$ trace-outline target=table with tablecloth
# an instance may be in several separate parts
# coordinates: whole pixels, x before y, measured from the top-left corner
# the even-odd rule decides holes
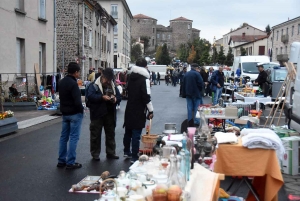
[[[216,152],[217,160],[214,166],[214,172],[218,173],[222,173],[229,176],[245,176],[254,177],[253,183],[252,183],[259,196],[260,200],[269,201],[276,201],[278,192],[284,183],[283,180],[275,150],[261,149],[249,149],[242,146],[242,142],[240,138],[237,144],[219,144]],[[246,201],[256,200],[250,192]]]
[[[236,99],[242,100],[246,103],[254,104],[257,100],[261,103],[263,103],[265,105],[272,101],[271,97],[270,96],[266,97],[246,97],[236,92],[234,92],[234,95]]]

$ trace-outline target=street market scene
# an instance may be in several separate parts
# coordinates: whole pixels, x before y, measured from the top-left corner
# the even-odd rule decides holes
[[[300,1],[292,0],[284,3],[286,12],[274,12],[283,8],[283,2],[264,1],[238,2],[231,0],[227,2],[215,1],[203,3],[193,0],[168,2],[154,0],[148,3],[135,0],[0,0],[0,9],[0,127],[0,201],[24,200],[39,201],[73,200],[108,201],[287,201],[300,200],[300,86],[300,72],[296,69],[300,64]],[[232,14],[224,16],[224,9]],[[267,9],[266,17],[261,15]]]

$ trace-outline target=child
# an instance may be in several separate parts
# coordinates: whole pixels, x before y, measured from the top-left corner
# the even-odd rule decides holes
[[[121,82],[118,80],[116,80],[116,85],[119,91],[119,92],[121,95],[122,97],[123,89],[121,85]],[[116,109],[120,109],[120,103],[118,103],[116,107]]]

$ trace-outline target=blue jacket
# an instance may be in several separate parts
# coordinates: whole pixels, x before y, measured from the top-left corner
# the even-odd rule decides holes
[[[192,71],[187,72],[184,77],[183,79],[182,96],[185,97],[201,98],[203,96],[201,95],[203,84],[203,80],[200,74],[200,73],[193,69],[190,70]]]
[[[236,71],[237,78],[238,77],[240,77],[241,73],[241,69],[239,67]]]

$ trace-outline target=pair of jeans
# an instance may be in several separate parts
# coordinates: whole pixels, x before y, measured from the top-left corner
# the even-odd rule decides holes
[[[223,89],[223,87],[218,88],[217,86],[215,93],[214,91],[214,96],[213,103],[215,106],[218,102],[218,101],[221,97]]]
[[[91,120],[90,127],[90,152],[92,157],[99,157],[101,150],[101,144],[102,128],[104,127],[105,134],[105,138],[106,154],[109,155],[115,155],[116,144],[115,141],[115,121],[114,112],[110,110],[107,114],[100,118],[95,120]]]
[[[191,121],[189,120],[194,119],[194,124],[200,125],[198,124],[200,124],[200,120],[198,119],[196,119],[196,114],[201,101],[201,98],[189,97],[188,96],[186,97],[187,105],[188,117],[188,121]]]
[[[138,160],[138,156],[140,145],[140,140],[142,132],[142,129],[131,129],[125,128],[125,134],[123,139],[124,151],[125,154],[129,154],[132,153],[132,159],[135,160],[133,161]],[[131,146],[131,151],[130,148],[130,144]]]
[[[76,149],[80,134],[83,115],[82,113],[76,113],[78,114],[70,115],[63,115],[62,128],[59,144],[59,155],[58,162],[61,163],[66,163],[67,165],[71,165],[75,163],[76,159]],[[69,141],[69,146],[68,144]]]

